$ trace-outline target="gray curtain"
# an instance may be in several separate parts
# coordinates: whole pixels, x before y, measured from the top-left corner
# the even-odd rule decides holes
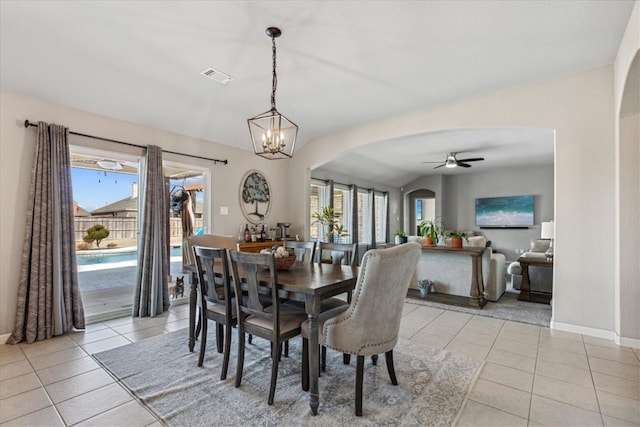
[[[66,333],[73,328],[84,329],[85,323],[83,306],[78,284],[75,250],[72,192],[68,138],[68,129],[62,126],[38,122],[35,158],[33,164],[22,258],[15,327],[7,343],[14,344],[24,341],[31,343]]]
[[[139,218],[139,229],[142,233],[139,237],[137,276],[132,315],[136,317],[154,317],[169,309],[170,303],[167,280],[169,273],[167,224],[169,220],[168,191],[165,182],[162,165],[162,151],[160,147],[154,146],[148,146],[146,156],[143,163],[143,172],[141,181],[141,206]]]

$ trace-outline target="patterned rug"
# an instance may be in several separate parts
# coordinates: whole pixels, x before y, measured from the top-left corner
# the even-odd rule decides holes
[[[488,301],[486,305],[481,309],[462,307],[424,300],[419,297],[415,298],[407,298],[405,303],[428,306],[436,308],[467,313],[475,315],[490,317],[547,327],[549,327],[551,318],[552,310],[551,306],[547,304],[541,304],[523,301],[518,301],[519,291],[507,290],[497,302]]]
[[[196,367],[198,344],[194,353],[187,352],[187,330],[180,330],[93,355],[96,360],[110,372],[144,404],[169,426],[215,425],[220,426],[254,425],[269,426],[302,426],[400,425],[441,426],[452,425],[483,363],[408,341],[400,341],[394,351],[394,363],[399,386],[391,386],[383,356],[379,358],[377,366],[372,365],[370,359],[365,363],[363,417],[355,417],[355,359],[348,365],[342,364],[342,354],[327,350],[327,369],[320,378],[320,406],[317,416],[312,416],[308,403],[308,394],[302,391],[300,384],[301,338],[290,341],[290,358],[283,357],[280,364],[274,405],[267,405],[270,376],[269,342],[256,338],[246,349],[244,371],[241,388],[234,388],[236,346],[234,341],[227,380],[219,381],[222,356],[215,351],[215,338],[210,336],[203,368]]]

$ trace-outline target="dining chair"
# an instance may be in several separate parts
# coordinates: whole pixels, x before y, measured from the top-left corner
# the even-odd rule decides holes
[[[303,262],[313,262],[315,259],[316,245],[317,241],[294,241],[284,240],[284,247],[293,249],[296,256],[296,261]]]
[[[183,241],[183,253],[186,253],[185,260],[183,266],[183,272],[190,274],[190,283],[192,286],[198,282],[197,274],[193,250],[193,247],[198,246],[213,248],[223,248],[228,250],[232,250],[236,249],[236,238],[233,236],[229,236],[213,234],[205,234],[201,235],[194,235],[189,237]],[[201,331],[201,319],[199,317],[190,320],[191,325],[194,329],[193,338],[197,338]],[[195,341],[190,339],[190,351],[193,351]],[[220,342],[217,350],[221,351]]]
[[[240,387],[243,373],[245,342],[245,334],[250,334],[270,341],[272,350],[271,357],[272,361],[270,390],[268,398],[268,405],[273,404],[277,379],[278,367],[283,342],[300,335],[301,323],[306,320],[307,316],[303,309],[287,304],[280,304],[278,278],[274,254],[259,254],[231,251],[229,254],[236,295],[242,294],[244,285],[246,294],[245,298],[236,298],[238,340],[237,369],[235,383],[235,387]],[[259,296],[262,281],[270,288],[271,300],[271,305],[265,306]]]
[[[320,242],[318,248],[318,255],[317,259],[318,263],[327,262],[334,264],[344,264],[354,266],[358,266],[357,251],[357,243],[352,244],[334,243]],[[330,258],[324,259],[324,252],[328,250]]]
[[[355,391],[355,416],[362,416],[363,377],[365,357],[384,353],[388,372],[392,385],[398,385],[393,363],[393,349],[397,342],[404,301],[411,281],[414,276],[418,260],[421,253],[421,246],[417,243],[413,242],[386,249],[376,249],[367,251],[364,255],[351,303],[346,310],[336,313],[321,313],[318,320],[319,343],[324,346],[344,353],[357,356]],[[309,324],[306,320],[302,325],[303,351],[302,382],[308,384],[309,366],[309,350],[308,346]]]
[[[199,296],[199,315],[202,328],[202,336],[197,367],[203,365],[207,341],[207,327],[209,319],[216,323],[216,339],[218,351],[222,348],[222,338],[224,333],[223,361],[222,365],[221,380],[226,379],[229,361],[231,341],[231,329],[237,322],[234,293],[231,288],[231,279],[228,266],[226,249],[210,248],[199,246],[193,246],[193,252],[194,260],[198,278],[197,285]],[[222,276],[217,280],[214,270],[215,263],[220,263]]]

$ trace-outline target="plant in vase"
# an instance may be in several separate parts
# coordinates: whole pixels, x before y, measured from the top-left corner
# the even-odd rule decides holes
[[[429,294],[433,292],[433,283],[434,282],[429,279],[425,279],[423,280],[419,280],[418,282],[418,286],[420,293],[423,298],[427,296]]]
[[[345,237],[349,235],[343,224],[341,222],[341,214],[335,211],[333,207],[327,206],[323,207],[321,212],[314,212],[312,216],[314,220],[313,224],[319,223],[328,228],[325,236],[327,242],[337,242],[340,237]]]
[[[451,247],[454,248],[462,248],[463,244],[462,240],[464,239],[467,243],[468,242],[468,238],[464,232],[457,230],[459,231],[454,231],[450,233],[451,243]]]
[[[408,238],[405,232],[403,231],[397,231],[395,234],[395,244],[400,244],[407,243]]]
[[[439,219],[440,218],[435,218],[431,220],[422,220],[418,226],[420,236],[425,237],[427,246],[434,246],[438,244],[439,238],[444,227]]]

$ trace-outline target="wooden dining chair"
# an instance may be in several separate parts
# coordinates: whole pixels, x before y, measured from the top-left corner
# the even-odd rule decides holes
[[[357,356],[355,394],[355,416],[362,416],[363,377],[365,357],[384,353],[388,372],[392,385],[398,385],[393,364],[393,349],[397,343],[401,317],[408,288],[414,275],[422,247],[417,243],[413,242],[386,249],[378,249],[370,250],[365,253],[351,303],[347,309],[332,316],[330,312],[320,314],[318,321],[319,343],[324,346],[344,353]],[[303,351],[302,382],[308,384],[309,366],[309,350],[308,346],[309,324],[306,320],[302,325]]]
[[[351,244],[334,243],[320,242],[318,248],[318,255],[317,260],[319,263],[326,262],[334,264],[344,264],[354,266],[358,266],[357,251],[357,243]],[[329,252],[329,258],[322,258],[326,256],[326,252]]]
[[[216,340],[218,352],[222,349],[223,357],[221,380],[226,379],[230,355],[231,335],[231,329],[237,322],[234,294],[231,288],[231,277],[229,273],[226,249],[210,248],[199,246],[193,246],[193,256],[198,278],[197,283],[199,298],[199,315],[202,332],[199,357],[197,366],[202,366],[205,354],[207,341],[207,327],[209,319],[216,323]],[[214,266],[217,262],[221,264],[221,277],[217,278],[214,272]],[[224,334],[224,347],[221,345]]]
[[[301,262],[312,262],[315,260],[316,244],[318,242],[312,241],[294,241],[284,240],[284,247],[293,249],[296,256],[296,261]]]
[[[246,293],[245,298],[236,298],[238,339],[237,369],[235,383],[235,387],[240,387],[243,373],[245,342],[245,334],[250,334],[270,341],[272,350],[271,357],[272,361],[270,390],[267,404],[272,405],[274,399],[280,355],[282,351],[282,344],[291,338],[300,335],[300,324],[308,318],[303,309],[287,304],[280,304],[279,287],[275,259],[273,254],[259,254],[231,251],[229,254],[236,295],[242,294],[244,285]],[[265,306],[259,297],[260,292],[261,280],[270,288],[271,300],[271,305]]]

